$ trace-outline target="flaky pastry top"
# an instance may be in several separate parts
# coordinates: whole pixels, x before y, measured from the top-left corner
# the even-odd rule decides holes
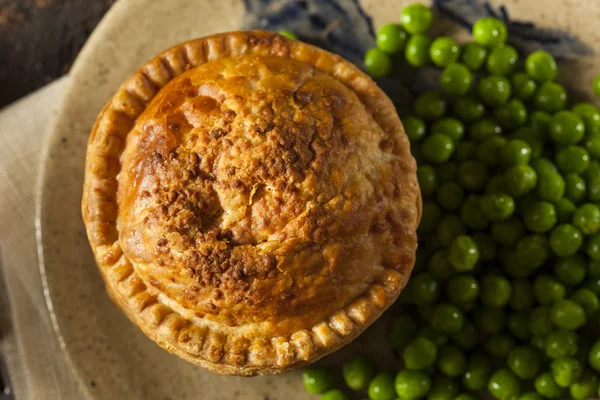
[[[83,213],[91,243],[113,299],[152,338],[167,349],[218,372],[247,374],[275,372],[319,358],[356,336],[397,297],[413,267],[416,245],[416,228],[420,215],[420,196],[415,175],[416,166],[400,122],[390,101],[370,79],[345,60],[319,49],[270,33],[254,31],[218,35],[181,45],[161,55],[154,63],[168,77],[158,80],[152,62],[127,81],[100,115],[89,143]],[[330,345],[311,343],[319,350],[307,359],[297,349],[290,360],[258,361],[247,354],[255,342],[290,341],[300,331],[327,343],[315,329],[372,292],[375,284],[386,290],[378,306],[362,321],[351,321],[352,329]],[[241,343],[244,361],[227,361],[227,354],[191,355],[169,328],[164,331],[148,325],[128,303],[130,293],[119,289],[119,282],[133,280],[156,303],[189,325],[205,331],[199,352],[207,345],[208,331],[221,338],[223,350],[230,343]],[[111,279],[106,271],[125,263],[131,272],[126,278]],[[194,62],[191,51],[203,52],[204,62]],[[115,134],[100,135],[105,123]],[[138,93],[147,86],[153,92],[144,97]]]

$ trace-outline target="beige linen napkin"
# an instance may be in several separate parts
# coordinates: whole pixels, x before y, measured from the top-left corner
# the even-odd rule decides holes
[[[63,78],[22,100],[0,111],[0,264],[3,270],[10,305],[0,304],[3,317],[10,313],[10,326],[0,326],[2,336],[0,347],[8,368],[17,399],[80,399],[84,397],[66,359],[53,330],[50,316],[46,306],[37,258],[35,234],[35,195],[42,148],[51,126],[53,114],[59,104],[68,79]]]

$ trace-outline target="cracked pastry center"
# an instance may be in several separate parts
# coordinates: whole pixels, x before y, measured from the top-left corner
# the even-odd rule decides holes
[[[245,56],[212,61],[181,74],[160,91],[137,120],[127,140],[118,181],[119,242],[139,275],[153,292],[166,296],[193,315],[229,326],[256,326],[258,336],[262,325],[276,323],[282,335],[316,323],[355,299],[386,268],[402,269],[412,264],[413,252],[405,250],[416,241],[414,232],[400,228],[415,215],[403,215],[412,207],[400,207],[406,175],[412,173],[411,164],[393,152],[398,144],[380,128],[353,91],[339,81],[305,63],[274,56]]]

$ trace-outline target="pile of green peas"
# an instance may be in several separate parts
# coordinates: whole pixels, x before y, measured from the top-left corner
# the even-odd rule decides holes
[[[507,42],[507,27],[497,18],[484,18],[475,23],[472,32],[474,41],[460,46],[450,37],[429,38],[426,33],[433,19],[431,9],[417,4],[403,8],[400,23],[383,25],[377,35],[377,47],[365,53],[365,67],[374,78],[390,74],[394,55],[403,54],[406,62],[416,68],[432,64],[442,69],[439,90],[422,92],[414,102],[414,114],[402,118],[418,168],[418,178],[423,197],[423,215],[419,230],[420,245],[413,275],[397,303],[398,315],[389,322],[388,340],[403,367],[398,371],[378,371],[372,361],[362,355],[346,363],[341,371],[346,388],[340,388],[331,372],[315,367],[305,369],[303,376],[306,389],[324,400],[347,400],[353,390],[372,400],[418,399],[439,400],[469,400],[489,397],[500,400],[583,399],[598,398],[600,377],[600,203],[600,112],[592,103],[584,102],[569,106],[566,89],[556,82],[557,65],[552,55],[540,49],[524,58]],[[593,92],[600,97],[600,75],[593,83]]]

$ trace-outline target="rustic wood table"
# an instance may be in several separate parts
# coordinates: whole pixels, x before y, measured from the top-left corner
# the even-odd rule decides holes
[[[0,0],[0,108],[67,73],[73,61],[87,38],[104,14],[116,0]]]

